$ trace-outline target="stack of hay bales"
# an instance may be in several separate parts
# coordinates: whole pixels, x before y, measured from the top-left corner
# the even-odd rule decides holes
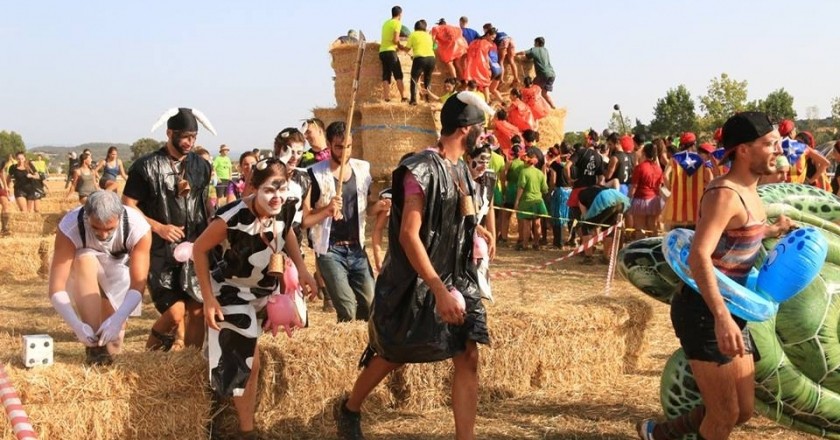
[[[419,151],[436,143],[440,128],[439,116],[440,104],[436,103],[411,106],[399,102],[395,81],[391,85],[391,102],[382,102],[381,97],[382,78],[378,43],[366,43],[361,65],[353,123],[353,157],[363,159],[371,163],[372,176],[376,180],[388,180],[393,169],[404,154]],[[312,113],[327,124],[339,120],[345,120],[349,106],[359,45],[355,44],[334,44],[330,50],[335,83],[334,90],[337,106],[333,108],[315,108]],[[546,148],[562,141],[566,109],[556,109],[540,122],[540,145]],[[445,64],[438,62],[429,89],[438,96],[444,93],[443,82],[448,75]],[[406,52],[398,51],[404,78],[403,83],[408,97],[410,81],[411,58]],[[533,61],[517,61],[518,77],[534,76]],[[511,89],[512,75],[507,71],[499,91],[505,96]]]

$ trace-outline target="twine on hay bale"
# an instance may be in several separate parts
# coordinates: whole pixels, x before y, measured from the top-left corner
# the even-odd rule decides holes
[[[30,281],[39,278],[45,278],[48,274],[54,246],[54,236],[46,237],[7,237],[0,240],[0,252],[5,258],[0,259],[0,273],[14,281]]]
[[[563,304],[545,308],[505,310],[488,310],[493,345],[480,347],[480,399],[484,403],[525,396],[542,389],[558,392],[581,392],[594,387],[608,387],[634,365],[643,349],[641,339],[652,313],[650,305],[636,298],[588,299],[576,304]],[[306,433],[310,435],[331,433],[333,429],[331,409],[336,399],[351,387],[358,373],[357,362],[368,341],[367,324],[360,322],[336,324],[327,315],[313,315],[317,320],[310,321],[310,328],[297,332],[293,338],[264,336],[259,341],[263,368],[259,383],[257,418],[258,428],[279,436]],[[371,395],[364,407],[365,417],[374,420],[395,409],[420,413],[450,405],[452,362],[445,361],[431,364],[407,365],[391,374]],[[235,430],[235,418],[229,413],[223,424]]]
[[[539,143],[543,148],[548,148],[563,141],[565,133],[565,120],[567,112],[566,108],[559,108],[551,110],[544,118],[539,120],[538,126],[538,130],[540,138]]]
[[[358,44],[343,44],[333,46],[330,50],[332,60],[331,65],[334,71],[335,79],[334,91],[337,107],[344,109],[348,108],[355,74],[355,64],[358,52]],[[362,59],[356,100],[357,104],[379,102],[382,98],[382,67],[379,57],[379,43],[366,43],[365,51]],[[403,82],[407,95],[410,78],[411,62],[411,57],[403,51],[397,51],[403,74]],[[399,101],[396,83],[392,77],[391,86],[391,96],[393,100]]]
[[[58,224],[65,213],[34,213],[10,212],[9,228],[13,236],[22,237],[38,237],[53,234],[55,234]]]
[[[50,367],[28,370],[18,367],[6,368],[21,395],[21,399],[37,432],[45,439],[75,439],[80,438],[101,440],[122,439],[178,438],[191,439],[207,438],[206,428],[211,408],[207,387],[207,365],[197,350],[187,350],[177,353],[146,352],[117,355],[114,366],[102,368],[83,367],[80,358],[78,363],[58,363]],[[11,428],[5,418],[0,427],[0,435],[7,439],[11,434]]]
[[[355,110],[351,128],[353,135],[351,157],[358,159],[363,159],[364,155],[364,146],[361,134],[358,129],[361,125],[361,112]],[[339,121],[346,122],[347,110],[339,108],[314,108],[312,111],[314,117],[320,119],[327,126],[333,122]]]
[[[365,148],[365,159],[371,163],[371,174],[374,179],[390,178],[391,173],[402,156],[410,152],[418,152],[436,143],[438,138],[438,132],[432,106],[421,105],[413,106],[397,103],[381,103],[362,105],[362,124],[359,128]]]

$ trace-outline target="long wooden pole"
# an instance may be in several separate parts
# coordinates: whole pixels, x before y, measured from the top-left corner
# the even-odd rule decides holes
[[[355,75],[351,93],[351,97],[346,120],[344,140],[344,148],[342,152],[342,157],[339,169],[338,185],[336,191],[338,197],[342,196],[343,184],[344,180],[343,176],[346,163],[352,147],[351,138],[351,132],[354,109],[355,109],[355,101],[359,84],[360,75],[362,60],[364,55],[366,43],[364,34],[359,30],[359,45],[357,53],[357,57],[355,67]]]

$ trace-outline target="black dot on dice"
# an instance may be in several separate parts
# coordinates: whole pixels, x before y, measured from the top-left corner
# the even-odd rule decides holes
[[[30,343],[30,348],[33,349],[36,347],[35,343]]]
[[[50,345],[49,341],[45,341],[44,343],[44,347],[49,347]]]
[[[43,359],[42,362],[42,364],[46,365],[48,362],[48,360],[47,359]]]
[[[33,359],[29,359],[29,363],[28,361],[29,364],[34,364],[35,362],[35,360]]]

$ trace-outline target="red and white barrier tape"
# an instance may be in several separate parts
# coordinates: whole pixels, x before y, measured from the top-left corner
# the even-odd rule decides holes
[[[598,243],[604,240],[609,235],[613,233],[622,224],[618,224],[612,226],[593,237],[570,252],[560,257],[551,260],[526,270],[520,271],[509,271],[491,272],[491,277],[494,279],[510,277],[520,275],[529,272],[542,269],[551,265],[570,258],[587,250],[593,247]]]
[[[0,364],[0,400],[2,400],[4,408],[9,420],[17,440],[37,440],[37,435],[33,428],[22,404],[18,394],[11,381],[8,377],[2,364]]]

